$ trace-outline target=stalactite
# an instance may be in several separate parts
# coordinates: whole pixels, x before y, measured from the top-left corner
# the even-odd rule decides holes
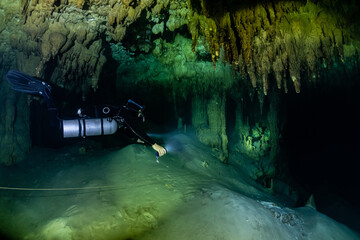
[[[98,13],[93,11],[87,15],[83,9],[90,2],[82,1],[31,1],[23,0],[23,26],[21,29],[28,35],[26,36],[20,36],[20,40],[12,46],[17,49],[22,49],[27,55],[40,53],[41,60],[36,68],[35,75],[41,78],[43,77],[49,63],[51,63],[52,74],[48,80],[60,86],[71,90],[78,89],[78,91],[84,88],[86,94],[89,89],[96,90],[100,73],[106,60],[102,53],[103,51],[101,40],[99,36],[105,33],[106,28],[100,26],[105,18]],[[28,51],[29,47],[24,49],[21,45],[23,38],[29,36],[30,40],[26,42],[25,46],[33,46],[34,50],[31,52]],[[98,4],[99,9],[104,7],[105,2],[93,1],[92,4]],[[86,82],[81,79],[91,79]]]
[[[106,59],[104,55],[104,41],[122,41],[133,24],[139,20],[146,18],[150,22],[155,22],[163,18],[160,14],[165,9],[169,10],[169,18],[165,25],[173,31],[188,22],[189,9],[185,0],[141,0],[137,1],[131,0],[70,0],[66,1],[42,0],[33,1],[29,0],[22,0],[23,30],[31,39],[30,43],[35,45],[34,54],[40,54],[41,60],[37,67],[36,76],[42,77],[49,63],[57,68],[53,72],[50,81],[63,87],[81,92],[84,96],[91,90],[96,90],[99,76]],[[21,48],[19,43],[15,48]],[[163,29],[165,24],[162,22]]]
[[[88,43],[94,41],[99,34],[106,34],[108,38],[117,41],[122,41],[133,24],[145,16],[150,21],[161,21],[160,13],[168,9],[168,21],[161,22],[162,30],[156,32],[164,33],[164,28],[174,31],[187,23],[193,42],[193,51],[197,45],[199,37],[204,36],[207,42],[208,50],[211,54],[214,67],[220,57],[220,50],[224,49],[224,59],[236,69],[240,69],[251,81],[253,87],[261,87],[265,95],[270,91],[272,83],[268,81],[275,80],[274,85],[287,91],[290,82],[296,92],[300,92],[303,79],[316,80],[320,60],[325,58],[327,66],[331,64],[332,56],[345,60],[344,47],[359,41],[355,37],[354,23],[349,22],[357,8],[345,10],[341,9],[332,10],[332,6],[339,6],[340,2],[336,0],[320,2],[309,1],[305,2],[297,1],[270,1],[250,4],[246,1],[234,1],[224,0],[220,1],[192,0],[145,0],[135,1],[131,0],[91,1],[78,0],[60,1],[49,1],[41,0],[37,1],[23,0],[24,23],[26,23],[24,29],[34,41],[41,39],[42,60],[38,67],[40,73],[50,59],[56,59],[56,49],[62,50],[55,44],[61,45],[65,36],[67,46],[75,39],[87,38]],[[60,22],[69,6],[75,6],[81,14],[87,12],[87,8],[91,9],[91,14],[99,14],[88,21],[95,21],[96,25],[84,20],[80,29],[85,29],[97,26],[97,33],[92,35],[91,31],[79,31],[70,36],[59,32],[58,38],[52,38],[46,37],[46,33],[55,21]],[[309,67],[305,78],[303,65]],[[83,46],[88,47],[84,41]],[[56,42],[50,39],[57,39]],[[348,18],[343,15],[348,14]]]
[[[116,41],[121,41],[125,37],[127,29],[140,18],[144,11],[148,13],[153,15],[153,17],[157,17],[163,9],[167,8],[169,4],[172,5],[180,4],[179,1],[159,0],[143,0],[137,1],[127,0],[129,1],[113,0],[110,6],[107,24],[108,30],[112,38]],[[174,29],[181,26],[181,24],[179,25],[172,18],[172,24],[177,24],[177,25]],[[175,18],[178,20],[181,18]],[[170,28],[173,26],[169,26]]]
[[[324,58],[329,66],[333,56],[344,59],[344,48],[348,45],[358,41],[354,28],[358,19],[354,17],[358,8],[344,10],[339,7],[342,3],[336,0],[324,2],[275,1],[266,3],[259,3],[251,5],[242,2],[222,1],[215,3],[208,1],[188,0],[193,12],[192,16],[196,16],[189,19],[189,30],[192,35],[194,48],[200,35],[204,35],[209,45],[209,50],[212,54],[214,64],[219,58],[218,53],[221,47],[225,48],[228,63],[235,65],[244,64],[253,87],[262,86],[265,96],[269,90],[268,74],[274,74],[278,89],[284,86],[284,91],[288,92],[286,81],[292,82],[295,92],[300,93],[304,65],[309,67],[308,78],[315,80],[320,60]],[[243,58],[243,62],[238,60],[240,54]],[[216,5],[217,11],[212,10]],[[356,22],[349,22],[355,18]],[[282,76],[288,75],[288,79]],[[231,9],[230,12],[224,9]],[[241,69],[245,67],[237,67]]]

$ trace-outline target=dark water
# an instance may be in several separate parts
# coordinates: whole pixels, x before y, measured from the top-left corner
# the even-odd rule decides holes
[[[360,198],[357,193],[358,185],[358,162],[360,158],[359,146],[360,122],[360,100],[358,92],[359,88],[357,83],[354,87],[344,85],[329,89],[315,89],[295,96],[290,99],[286,113],[288,118],[284,133],[283,149],[287,154],[290,171],[295,180],[310,194],[314,194],[315,199],[318,203],[318,209],[360,231],[360,223],[353,220],[360,215]]]

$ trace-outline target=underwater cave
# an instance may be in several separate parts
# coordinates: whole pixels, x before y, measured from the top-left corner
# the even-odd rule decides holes
[[[267,1],[155,0],[1,0],[0,5],[0,144],[0,239],[164,239],[228,239],[360,239],[360,199],[357,193],[358,186],[357,169],[360,129],[360,59],[359,2],[352,0]]]

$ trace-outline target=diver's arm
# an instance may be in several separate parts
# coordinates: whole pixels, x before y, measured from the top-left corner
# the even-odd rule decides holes
[[[145,143],[152,146],[153,149],[157,152],[158,152],[159,157],[160,157],[166,154],[166,152],[167,152],[165,148],[159,145],[143,131],[140,128],[136,123],[136,120],[131,118],[124,118],[124,122],[129,129],[141,140]]]
[[[142,131],[138,125],[135,121],[137,120],[129,118],[124,118],[124,122],[127,127],[141,140],[145,143],[152,146],[155,144],[157,143],[151,138],[143,131]]]

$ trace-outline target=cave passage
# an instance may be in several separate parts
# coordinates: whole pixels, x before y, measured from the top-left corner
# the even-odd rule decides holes
[[[283,148],[287,153],[287,157],[289,162],[290,171],[295,179],[299,183],[308,191],[315,194],[331,189],[338,193],[348,200],[354,203],[358,202],[358,197],[355,198],[354,192],[358,185],[357,170],[356,165],[360,156],[358,148],[360,128],[359,124],[360,120],[360,104],[358,91],[359,87],[351,87],[343,85],[328,89],[322,89],[316,88],[291,97],[288,102],[286,114],[287,119],[287,123],[284,129],[283,140]]]

